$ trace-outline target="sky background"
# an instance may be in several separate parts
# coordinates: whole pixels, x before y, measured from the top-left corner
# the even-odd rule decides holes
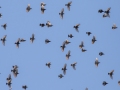
[[[69,12],[65,5],[70,1],[68,0],[22,0],[24,1],[18,0],[0,0],[0,12],[3,16],[0,19],[0,26],[7,22],[7,27],[5,31],[2,26],[0,29],[0,38],[4,38],[2,37],[7,34],[6,43],[4,47],[1,41],[0,44],[0,90],[7,90],[10,88],[6,84],[6,79],[10,73],[12,76],[12,90],[22,90],[22,85],[27,85],[29,90],[72,90],[70,89],[77,90],[83,90],[87,87],[90,90],[120,90],[120,86],[117,84],[120,79],[120,62],[119,58],[120,44],[120,29],[119,31],[120,23],[120,18],[119,20],[120,12],[119,13],[120,5],[120,0],[73,0]],[[110,17],[102,18],[103,13],[98,13],[99,9],[107,10],[110,6],[111,8],[110,12]],[[11,72],[12,66],[17,64],[18,66],[19,75],[15,78]],[[58,74],[63,74],[63,71],[61,70],[65,63],[67,64],[67,68],[66,75],[62,79],[58,78]],[[14,44],[18,38],[23,38],[27,40],[26,42],[21,42],[18,50]],[[39,24],[41,23],[45,23],[49,20],[54,26],[49,28],[47,27],[40,27]],[[67,38],[71,43],[67,45],[63,53],[60,47]],[[46,3],[46,10],[44,14],[41,14],[40,7],[41,2]],[[82,52],[78,45],[83,41],[85,46],[86,52]],[[64,9],[64,13],[63,20],[60,18],[59,13],[63,7]],[[67,61],[65,56],[70,49],[71,53],[71,57]],[[94,45],[90,42],[92,38],[94,34],[97,40]],[[80,23],[79,29],[79,33],[72,27],[77,24]],[[100,62],[98,69],[94,64],[96,57]],[[34,32],[35,38],[34,43],[30,43],[30,38]],[[69,65],[77,61],[76,70],[75,70]],[[108,74],[112,70],[114,70],[113,81]],[[26,8],[29,3],[32,9],[31,11],[27,13]],[[112,31],[112,26],[114,23],[119,27]],[[45,65],[48,61],[52,64],[50,69]],[[45,45],[45,39],[51,40],[51,42]],[[103,51],[105,55],[99,57],[99,52]],[[102,85],[103,80],[109,83],[105,86]],[[73,34],[74,38],[68,38],[68,34]],[[85,33],[89,31],[93,33],[89,36]]]

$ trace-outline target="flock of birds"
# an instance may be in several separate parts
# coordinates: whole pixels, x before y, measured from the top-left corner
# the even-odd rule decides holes
[[[98,12],[99,13],[104,13],[103,16],[104,17],[110,17],[110,12],[111,8],[109,8],[106,10],[99,9]],[[10,89],[12,89],[11,87],[12,81],[11,74],[9,74],[9,76],[5,79],[7,80],[6,85],[8,85]],[[19,75],[18,71],[18,67],[16,64],[11,71],[12,72],[13,72],[14,77],[17,77],[18,73]],[[60,46],[63,52],[64,50],[67,47],[65,46],[71,43],[71,42],[67,40],[65,40],[61,46]],[[63,74],[59,74],[58,77],[60,78],[65,77],[62,75],[64,74],[65,76],[67,68],[67,64],[64,64],[63,69],[62,67],[63,73]],[[19,48],[19,44],[22,42],[25,42],[26,40],[22,38],[20,39],[19,37],[18,39],[15,43],[17,48]],[[51,27],[53,26],[50,21],[47,21],[46,24],[42,23],[39,24],[39,26],[44,27],[44,26]],[[46,9],[45,8],[46,4],[42,2],[40,5],[41,7],[41,13],[44,14]],[[84,43],[83,40],[79,46],[80,47],[82,52],[84,52],[88,50],[84,49]],[[2,37],[1,40],[2,42],[5,47],[5,43],[7,35],[4,35],[3,39]],[[66,58],[68,61],[71,55],[70,53],[71,53],[70,49],[66,55]],[[72,1],[71,1],[66,4],[64,5],[67,6],[67,7],[70,12],[70,7],[72,3]],[[59,14],[62,19],[63,19],[64,13],[64,8],[62,8],[61,12]],[[76,31],[79,32],[78,27],[79,29],[80,24],[77,24],[72,27],[75,28]],[[35,39],[35,35],[33,33],[31,38],[30,36],[30,41],[33,43]],[[111,79],[113,79],[113,76],[114,70],[112,70],[107,74],[110,75]],[[28,4],[27,8],[26,6],[26,11],[29,12],[30,12],[30,11],[32,8],[31,9],[30,4]],[[93,44],[97,41],[95,36],[93,36],[93,38],[91,40],[92,44]],[[70,65],[72,66],[74,70],[76,70],[75,65],[76,67],[77,62],[75,62]],[[96,67],[97,65],[97,68],[100,63],[98,60],[98,58],[96,58],[95,63]],[[5,24],[1,25],[6,31],[7,24],[6,22]],[[46,44],[52,42],[48,39],[45,39],[45,42]],[[48,62],[47,64],[46,62],[46,67],[47,65],[50,69],[51,63],[52,62]],[[116,24],[113,24],[112,29],[117,29],[117,28]],[[109,83],[105,81],[104,80],[102,84],[104,85],[104,86],[108,84]],[[23,85],[22,88],[26,90],[27,87],[28,89],[27,85]],[[85,33],[89,36],[93,33],[89,32],[87,32]],[[69,38],[73,38],[74,36],[71,34],[68,35]],[[101,56],[105,54],[103,52],[99,52],[100,57]],[[0,17],[2,17],[2,15],[0,12]],[[120,85],[120,81],[118,81],[119,86]],[[87,90],[88,90],[88,88],[84,89]]]

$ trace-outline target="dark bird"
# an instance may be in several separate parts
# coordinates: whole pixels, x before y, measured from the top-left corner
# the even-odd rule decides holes
[[[110,13],[111,7],[109,8],[105,11],[103,11],[107,14],[109,14]]]
[[[102,83],[104,86],[108,84],[106,81],[102,81],[104,82]]]
[[[81,48],[82,52],[88,51],[87,50],[82,48],[82,50]]]
[[[5,47],[5,43],[7,35],[4,35],[3,39],[2,37],[1,40],[2,42]]]
[[[35,36],[33,33],[31,38],[30,36],[30,40],[33,44],[34,39],[35,40],[34,36]]]
[[[65,44],[65,40],[62,45],[63,46],[59,46],[63,49],[61,50],[64,51],[65,46],[66,48]]]
[[[94,42],[97,41],[95,36],[93,36],[92,43],[92,44],[96,43]]]
[[[65,77],[61,74],[57,76],[61,78],[63,77]]]
[[[68,45],[66,44],[72,43],[67,40],[65,40],[65,44]]]
[[[42,1],[40,5],[42,6],[46,6],[47,5],[43,2]]]
[[[68,60],[71,55],[70,54],[70,49],[66,55],[66,59]]]
[[[44,23],[40,23],[39,26],[44,27],[46,25]]]
[[[87,35],[88,33],[88,36],[93,33],[89,32],[86,32]]]
[[[85,47],[84,46],[83,40],[79,46],[81,48]]]
[[[19,48],[20,40],[20,38],[18,38],[18,39],[15,43],[17,48]]]
[[[110,17],[109,13],[104,13],[103,15],[103,19],[105,17],[109,17],[110,19]]]
[[[66,5],[69,11],[70,11],[70,8],[72,1],[71,1],[66,4],[65,3],[65,7]]]
[[[62,19],[63,19],[64,11],[64,7],[59,14]]]
[[[46,39],[45,40],[46,45],[47,43],[52,42],[50,40]]]
[[[7,79],[6,77],[6,80],[12,80],[11,75],[10,73]]]
[[[64,64],[64,67],[62,68],[64,76],[66,73],[67,68],[66,70],[67,64]]]
[[[88,88],[85,88],[85,90],[88,90]]]
[[[120,81],[118,81],[119,86],[120,85]]]
[[[7,85],[8,85],[10,89],[11,90],[12,89],[11,84],[12,84],[11,81],[13,80],[7,80],[6,86]]]
[[[117,28],[116,24],[113,24],[112,29],[117,29]]]
[[[78,27],[79,29],[80,24],[76,24],[74,27],[75,28],[77,32],[79,32]]]
[[[104,12],[101,8],[100,10],[99,8],[98,13],[100,13]]]
[[[46,67],[47,65],[50,69],[51,62],[47,62],[49,63],[46,63]]]
[[[47,21],[46,26],[48,27],[52,27],[53,25],[49,22],[51,21]]]
[[[71,37],[75,37],[71,34],[69,34],[68,37],[73,38]]]
[[[46,9],[45,10],[44,5],[42,5],[41,8],[41,13],[44,14],[44,12]]]
[[[100,57],[101,56],[105,54],[103,52],[99,52]]]
[[[24,88],[22,89],[26,90],[28,87],[25,85],[21,87]]]
[[[20,42],[25,42],[26,40],[22,38],[21,40],[20,38]]]
[[[72,66],[74,70],[76,70],[75,65],[76,67],[77,62],[74,63],[70,65]]]
[[[6,22],[5,24],[1,25],[6,31],[7,24]]]
[[[113,70],[107,74],[110,75],[111,79],[113,79],[113,75],[112,77],[114,70]]]
[[[95,63],[96,66],[98,67],[98,66],[100,62],[99,63],[98,58],[96,58]]]
[[[29,12],[32,8],[31,9],[30,5],[29,3],[26,9],[26,12]]]
[[[17,77],[18,73],[19,75],[18,70],[18,66],[16,65],[12,67],[14,68],[10,71],[13,72],[14,77]]]
[[[0,12],[0,17],[1,19],[2,15]]]

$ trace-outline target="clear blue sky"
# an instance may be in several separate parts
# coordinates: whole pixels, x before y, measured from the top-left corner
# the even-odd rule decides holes
[[[0,41],[0,90],[7,90],[9,89],[6,83],[6,79],[11,72],[12,76],[12,90],[22,90],[22,85],[27,85],[29,90],[72,90],[70,89],[77,90],[84,90],[87,86],[89,90],[120,90],[120,86],[118,84],[118,80],[120,80],[120,62],[119,58],[120,44],[120,18],[119,20],[120,12],[119,13],[120,5],[120,0],[73,0],[69,12],[65,4],[70,1],[68,0],[26,0],[20,1],[22,0],[1,0],[0,3],[1,9],[0,7],[0,12],[3,16],[0,20],[0,25],[7,23],[7,27],[5,31],[1,26],[0,29],[0,38],[7,34],[6,43],[4,47]],[[98,13],[98,10],[101,9],[105,10],[111,6],[110,14],[110,18],[103,18],[102,16],[103,14]],[[15,79],[11,71],[13,65],[18,65],[19,67],[18,69],[20,74]],[[67,68],[66,75],[61,79],[58,78],[58,75],[63,73],[61,69],[66,62]],[[21,43],[19,49],[14,44],[18,38],[23,38],[28,41]],[[67,45],[63,53],[60,47],[65,39],[68,39],[71,43]],[[41,23],[45,23],[49,20],[54,26],[49,28],[45,26],[43,28],[38,25]],[[40,7],[41,2],[46,3],[46,10],[44,14],[41,14]],[[82,42],[80,41],[84,41],[86,52],[82,53],[78,45]],[[59,13],[63,7],[64,9],[64,15],[63,20],[60,18]],[[65,54],[70,50],[71,52],[71,56],[69,60],[66,60]],[[109,72],[114,69],[113,81],[108,75],[108,71]],[[72,27],[79,23],[81,24],[79,28],[79,33]],[[33,33],[35,34],[35,40],[33,44],[30,42],[30,38]],[[90,42],[92,38],[94,34],[97,40],[94,45]],[[100,63],[97,69],[94,64],[96,57],[100,62]],[[77,61],[76,71],[69,65]],[[26,13],[26,8],[29,3],[32,9],[30,12]],[[118,27],[115,31],[111,29],[114,22]],[[51,62],[51,67],[50,69],[44,65],[48,62]],[[104,52],[105,54],[103,57],[98,55],[100,51]],[[68,38],[68,34],[73,33],[74,38]],[[108,85],[104,86],[102,84],[103,80],[109,83]],[[51,42],[45,45],[45,39],[51,40]],[[89,36],[85,33],[89,31],[93,33]]]

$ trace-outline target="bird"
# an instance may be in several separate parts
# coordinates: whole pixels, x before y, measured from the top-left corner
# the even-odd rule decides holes
[[[66,59],[68,60],[71,55],[70,56],[70,52],[71,54],[70,49],[66,55]]]
[[[32,8],[31,9],[30,4],[28,4],[26,10],[26,12],[29,12]]]
[[[65,7],[66,5],[69,11],[70,11],[70,8],[72,1],[71,1],[66,4],[65,3]]]
[[[1,19],[2,15],[0,12],[0,17]]]
[[[12,80],[11,75],[10,73],[7,79],[6,77],[6,80]]]
[[[66,44],[72,43],[67,40],[65,40],[65,44],[68,45]]]
[[[64,8],[62,8],[61,12],[59,14],[62,19],[63,19],[64,12]]]
[[[103,81],[102,85],[103,83],[103,87],[104,86],[108,84],[106,81]]]
[[[35,35],[33,33],[31,38],[30,36],[30,41],[33,43],[35,39],[34,37]]]
[[[17,74],[19,74],[18,71],[18,66],[16,65],[12,67],[14,68],[10,71],[13,72],[14,77],[17,77]]]
[[[73,28],[75,28],[77,32],[79,32],[78,27],[79,29],[80,24],[76,24]]]
[[[44,27],[46,25],[44,23],[40,23],[39,26]]]
[[[4,24],[0,26],[3,27],[6,31],[7,23]]]
[[[57,76],[60,78],[65,77],[61,74]]]
[[[65,40],[62,45],[63,46],[60,46],[63,52],[65,50],[63,49],[67,46],[65,46]]]
[[[64,64],[64,67],[62,68],[64,76],[66,73],[67,68],[66,70],[67,64]]]
[[[100,57],[101,56],[105,54],[103,52],[99,52]]]
[[[11,83],[12,85],[11,81],[13,80],[7,80],[6,86],[7,84],[10,89],[11,89]]]
[[[99,8],[98,13],[100,13],[104,12],[101,8],[100,10]]]
[[[118,81],[119,86],[120,85],[120,81]]]
[[[103,19],[105,17],[109,17],[110,19],[110,17],[109,13],[104,13],[103,15]]]
[[[88,34],[89,37],[91,33],[92,34],[91,32],[87,32],[85,33]]]
[[[109,14],[111,9],[111,7],[110,7],[105,11],[103,11],[107,14]]]
[[[49,63],[46,63],[46,67],[47,65],[50,69],[51,62],[47,62]]]
[[[74,63],[70,65],[72,66],[74,70],[76,70],[75,65],[76,67],[77,62]]]
[[[96,58],[95,63],[96,66],[98,67],[98,66],[100,62],[99,63],[98,58]]]
[[[110,75],[111,79],[113,79],[113,75],[112,77],[114,70],[111,71],[107,74]]]
[[[48,27],[52,27],[53,25],[49,22],[51,21],[47,21],[46,26]]]
[[[47,43],[52,42],[50,40],[46,39],[45,40],[46,45]]]
[[[43,2],[42,1],[40,5],[42,6],[46,6],[47,5]]]
[[[27,85],[23,85],[22,88],[25,90],[28,88]]]
[[[26,40],[22,38],[21,40],[20,38],[20,42],[25,42]]]
[[[97,41],[95,36],[93,36],[92,40],[92,44],[96,43],[94,42]]]
[[[79,46],[81,48],[83,48],[84,47],[84,43],[83,40]]]
[[[73,38],[71,37],[75,37],[71,34],[69,34],[68,37]]]
[[[85,88],[85,90],[88,90],[88,88]]]
[[[112,29],[117,29],[117,28],[116,24],[113,24]]]
[[[44,14],[44,12],[46,9],[45,10],[44,5],[42,5],[41,8],[41,13]]]
[[[3,39],[2,37],[1,40],[2,42],[5,47],[5,43],[7,35],[4,35]]]
[[[81,48],[82,52],[88,51],[87,50],[82,48],[82,50]]]
[[[18,39],[15,43],[17,48],[19,48],[20,40],[20,38],[18,38]]]

